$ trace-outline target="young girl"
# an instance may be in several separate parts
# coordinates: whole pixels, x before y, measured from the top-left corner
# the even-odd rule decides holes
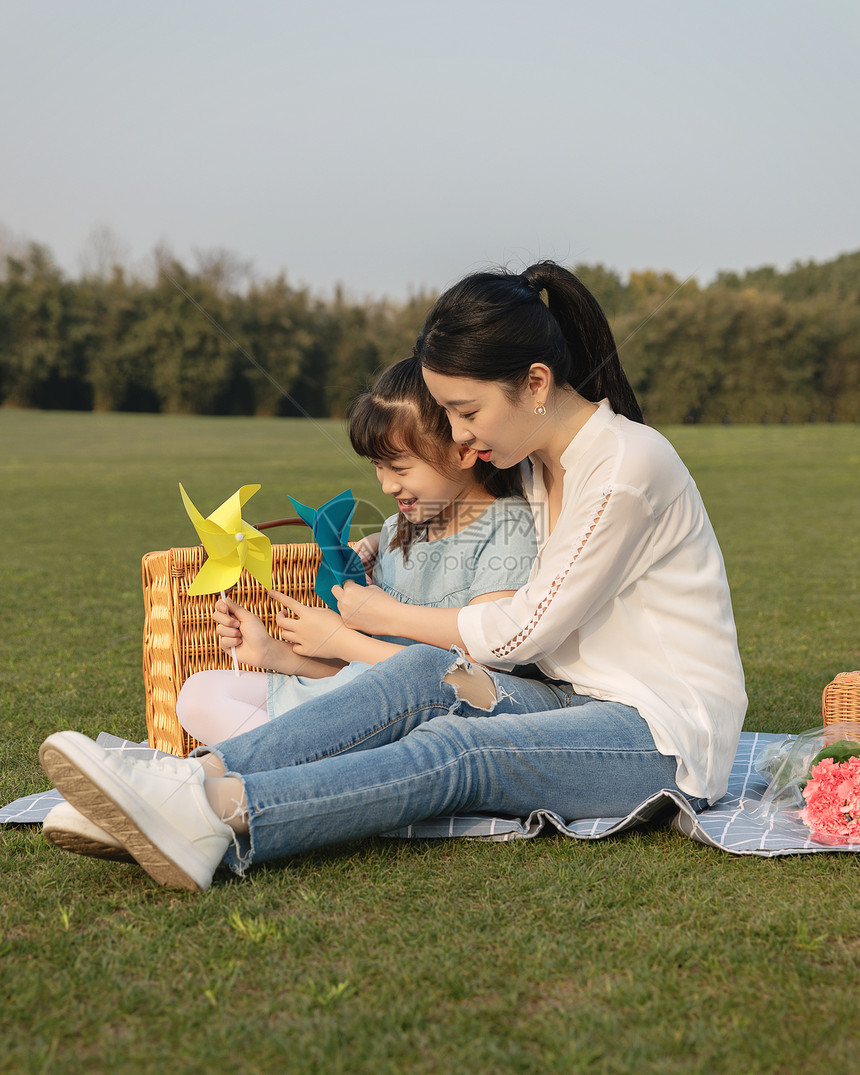
[[[42,763],[58,788],[161,883],[204,890],[221,864],[242,874],[249,864],[394,829],[431,816],[473,811],[521,816],[543,807],[567,819],[625,815],[662,788],[680,791],[696,804],[720,798],[726,788],[747,701],[721,552],[695,484],[673,448],[657,431],[645,427],[601,308],[572,274],[552,263],[539,263],[521,273],[475,273],[438,298],[415,348],[429,389],[449,417],[455,442],[502,469],[529,460],[527,491],[537,523],[538,553],[528,582],[511,597],[457,609],[419,608],[394,601],[379,588],[348,584],[334,591],[346,625],[371,633],[384,630],[430,643],[406,648],[338,690],[300,706],[291,715],[186,758],[138,764],[113,757],[78,732],[55,733],[42,745]],[[453,640],[479,662],[512,667],[536,663],[541,674],[528,677],[493,672],[439,646]]]
[[[349,410],[349,438],[357,454],[373,461],[384,493],[396,499],[399,511],[383,524],[372,582],[397,601],[434,608],[454,608],[509,596],[526,581],[536,553],[533,519],[522,493],[518,469],[500,470],[479,459],[475,450],[452,442],[448,420],[428,392],[417,359],[409,358],[396,363],[381,375],[371,391],[359,397]],[[306,607],[273,591],[273,596],[295,615],[280,614],[277,621],[284,640],[273,639],[259,619],[230,600],[220,600],[215,610],[224,649],[235,647],[238,661],[271,671],[235,673],[223,670],[198,672],[183,684],[177,702],[177,716],[187,732],[203,743],[215,743],[252,729],[350,681],[374,663],[390,657],[412,641],[381,628],[375,638],[345,627],[339,615],[328,609]]]

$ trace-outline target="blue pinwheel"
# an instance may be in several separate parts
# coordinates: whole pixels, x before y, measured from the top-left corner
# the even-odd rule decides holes
[[[316,509],[311,508],[289,497],[300,517],[310,528],[321,550],[322,558],[315,582],[315,593],[330,608],[337,611],[337,604],[332,594],[332,585],[342,585],[347,579],[366,586],[365,569],[359,556],[347,543],[355,503],[351,490],[347,489]]]

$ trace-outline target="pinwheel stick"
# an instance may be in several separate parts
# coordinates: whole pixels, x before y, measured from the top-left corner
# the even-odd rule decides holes
[[[239,677],[240,673],[238,663],[235,645],[231,649],[233,668],[235,677]],[[226,594],[224,590],[222,590],[220,595],[222,599],[226,600]]]

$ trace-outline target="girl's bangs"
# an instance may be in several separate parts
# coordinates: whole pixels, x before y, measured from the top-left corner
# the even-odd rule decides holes
[[[358,398],[349,413],[349,435],[352,446],[358,455],[371,460],[388,461],[406,453],[423,458],[426,452],[418,450],[421,440],[420,420],[415,408],[408,403],[383,401],[373,398],[370,393]]]

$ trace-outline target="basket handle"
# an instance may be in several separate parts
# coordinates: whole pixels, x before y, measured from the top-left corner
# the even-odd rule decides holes
[[[305,521],[297,517],[274,520],[254,524],[256,530],[264,530],[282,526],[294,526],[296,525],[305,526]]]
[[[260,530],[264,530],[284,526],[305,526],[309,525],[302,519],[297,517],[293,517],[255,524],[255,529]]]

